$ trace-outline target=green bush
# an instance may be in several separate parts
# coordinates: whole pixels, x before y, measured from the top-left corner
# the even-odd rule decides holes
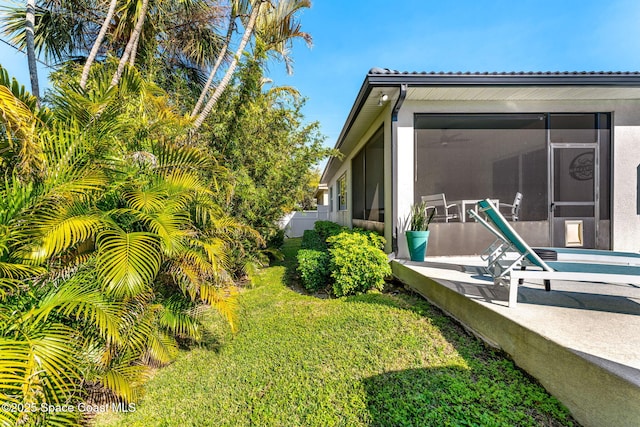
[[[275,248],[277,249],[283,246],[285,237],[285,231],[282,229],[278,229],[276,230],[272,230],[267,233],[269,233],[266,238],[267,243],[266,246],[270,248]]]
[[[329,252],[331,256],[330,263],[331,276],[334,280],[333,287],[334,295],[339,296],[352,295],[365,292],[372,289],[382,290],[384,286],[384,278],[392,274],[386,254],[374,242],[369,234],[356,232],[343,232],[327,240],[330,246]]]
[[[301,245],[301,249],[312,249],[322,251],[326,251],[327,249],[325,241],[321,238],[319,233],[315,230],[305,230],[303,234]]]
[[[327,286],[329,282],[329,277],[330,273],[329,266],[330,266],[329,253],[325,251],[309,249],[300,249],[297,255],[298,265],[297,270],[300,274],[300,278],[303,286],[310,292],[315,292]]]
[[[314,226],[314,228],[319,234],[322,241],[326,241],[329,237],[334,236],[348,229],[334,222],[330,221],[317,221]]]
[[[366,230],[358,228],[354,228],[353,231],[354,232],[361,234],[367,237],[372,245],[384,251],[384,249],[386,242],[385,238],[376,232],[374,231]]]

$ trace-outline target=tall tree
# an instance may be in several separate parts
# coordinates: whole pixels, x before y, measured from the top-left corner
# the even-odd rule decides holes
[[[239,10],[244,7],[245,9],[248,4],[246,1],[242,1],[234,0],[231,7],[226,36],[225,37],[224,43],[218,56],[201,91],[201,93],[191,113],[191,118],[195,118],[199,113],[208,93],[220,66],[227,55],[228,50],[231,39],[236,26],[236,17],[244,11]]]
[[[280,0],[277,4],[266,13],[260,15],[256,23],[256,36],[260,38],[264,44],[268,54],[274,53],[285,63],[286,69],[290,75],[293,71],[292,66],[293,62],[290,54],[292,46],[294,40],[301,38],[305,41],[308,47],[312,47],[312,38],[310,34],[303,31],[297,15],[302,9],[311,7],[311,0]]]
[[[149,0],[142,0],[142,5],[134,28],[131,34],[128,42],[122,55],[116,71],[111,82],[111,86],[116,86],[118,83],[121,77],[125,67],[128,62],[133,65],[135,61],[135,54],[136,54],[140,36],[145,20],[149,3]]]
[[[36,58],[34,37],[35,27],[35,0],[27,0],[26,13],[26,20],[25,24],[28,65],[31,84],[32,94],[35,96],[38,103],[40,98],[39,91],[39,85]]]
[[[95,60],[105,37],[114,15],[117,4],[117,0],[111,0],[107,14],[105,18],[87,59],[84,65],[80,82],[80,88],[85,89],[91,66]]]
[[[240,58],[253,33],[255,24],[261,8],[262,4],[269,0],[256,0],[256,2],[253,6],[249,20],[246,25],[244,33],[236,52],[227,69],[224,76],[209,99],[202,111],[194,122],[193,127],[194,131],[198,130],[210,113],[231,80]]]
[[[253,55],[240,65],[231,89],[221,98],[219,113],[210,118],[213,123],[210,147],[217,157],[225,159],[225,164],[232,172],[233,181],[226,183],[231,189],[227,207],[229,212],[261,232],[267,240],[277,232],[277,221],[303,201],[310,176],[307,172],[332,151],[322,146],[323,138],[319,132],[317,123],[305,124],[301,112],[303,100],[293,88],[277,87],[265,91],[261,86],[265,56],[258,43]]]

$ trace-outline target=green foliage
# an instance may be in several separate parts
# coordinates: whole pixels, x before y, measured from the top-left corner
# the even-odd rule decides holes
[[[323,299],[302,295],[290,289],[285,282],[286,268],[280,265],[262,270],[255,287],[240,295],[240,302],[246,313],[241,334],[231,337],[216,314],[208,313],[203,321],[212,338],[202,347],[180,354],[174,364],[158,372],[150,381],[147,394],[133,413],[98,414],[97,426],[203,426],[214,424],[224,426],[351,426],[490,426],[555,427],[576,425],[565,408],[500,353],[487,347],[423,299],[401,293],[396,296],[375,293],[339,299]],[[295,261],[295,246],[301,239],[289,239],[282,250],[288,254],[287,265]]]
[[[330,221],[316,221],[314,226],[314,230],[317,231],[321,239],[326,242],[328,238],[336,235],[348,229],[334,222]]]
[[[328,285],[330,273],[329,265],[330,261],[329,253],[325,250],[301,249],[298,253],[297,257],[298,265],[297,270],[300,275],[300,279],[303,286],[310,292],[315,292],[324,288]]]
[[[320,236],[319,232],[315,230],[305,230],[303,233],[301,247],[304,249],[322,250],[326,251],[327,248],[326,243]]]
[[[230,196],[224,201],[226,212],[257,230],[267,240],[277,226],[277,221],[296,207],[308,192],[309,183],[314,177],[308,173],[321,159],[332,151],[322,145],[324,138],[320,135],[318,123],[304,123],[301,111],[304,102],[293,88],[272,88],[266,91],[262,86],[264,57],[257,51],[255,56],[245,58],[238,71],[235,92],[228,91],[219,101],[216,113],[210,116],[210,122],[206,128],[209,133],[208,148],[215,157],[222,159],[229,173],[229,179],[223,182],[224,192]],[[244,249],[252,250],[250,243]]]
[[[407,225],[407,230],[414,231],[427,231],[436,211],[435,209],[430,209],[430,213],[429,215],[426,202],[420,202],[412,205],[409,215],[406,221]]]
[[[330,246],[331,261],[330,266],[333,282],[333,292],[338,297],[366,292],[373,289],[382,290],[384,286],[385,278],[391,275],[391,269],[386,254],[374,244],[378,239],[372,240],[371,236],[363,233],[343,232],[326,240]]]
[[[6,86],[0,83],[1,136],[6,143],[12,137],[21,140],[17,150],[2,150],[4,179],[0,184],[0,376],[0,394],[17,405],[76,404],[97,394],[107,401],[135,402],[140,396],[151,365],[156,366],[170,363],[178,353],[178,341],[200,339],[198,312],[204,304],[213,305],[235,330],[237,312],[229,272],[228,253],[237,236],[260,241],[256,232],[225,215],[217,200],[214,171],[215,161],[203,150],[171,140],[183,123],[149,85],[139,75],[127,72],[117,90],[110,89],[104,81],[91,81],[89,94],[72,85],[51,95],[53,108],[46,122]],[[54,414],[0,411],[0,425],[79,425],[79,413]]]
[[[379,249],[384,250],[386,242],[385,238],[376,232],[374,231],[361,229],[359,228],[355,228],[351,231],[360,234],[366,237],[371,245]]]

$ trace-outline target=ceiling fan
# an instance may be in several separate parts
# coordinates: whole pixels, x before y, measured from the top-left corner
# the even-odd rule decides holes
[[[441,129],[442,133],[440,137],[440,141],[439,141],[442,146],[446,146],[450,143],[461,142],[467,142],[471,140],[471,139],[462,137],[463,133],[461,132],[460,132],[453,134],[448,133],[448,129]]]

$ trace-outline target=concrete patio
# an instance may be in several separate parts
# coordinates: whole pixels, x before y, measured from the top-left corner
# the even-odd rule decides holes
[[[491,345],[506,351],[517,365],[534,377],[569,409],[576,420],[585,426],[640,426],[640,286],[598,283],[552,281],[552,292],[546,292],[541,282],[526,282],[519,287],[517,307],[507,307],[508,288],[493,285],[491,278],[483,275],[482,262],[479,257],[428,257],[424,264],[400,259],[392,261],[392,269],[396,277],[456,319],[468,329]]]

